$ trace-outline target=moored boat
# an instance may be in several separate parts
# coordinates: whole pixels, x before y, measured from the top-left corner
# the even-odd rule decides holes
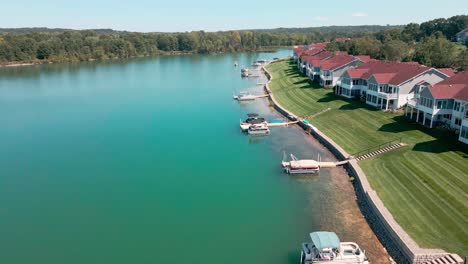
[[[282,163],[281,163],[283,167],[285,172],[289,174],[309,174],[318,173],[320,170],[320,162],[315,160],[309,159],[298,160],[293,154],[290,154],[291,159],[290,161],[286,161],[284,156]]]
[[[249,69],[245,68],[242,68],[241,71],[241,76],[244,77],[248,77],[249,75]]]
[[[258,136],[262,136],[271,134],[270,133],[270,131],[267,125],[263,123],[259,123],[261,124],[253,124],[249,126],[248,130],[247,130],[249,135]]]
[[[258,114],[252,113],[247,114],[248,118],[244,121],[242,122],[241,120],[240,125],[240,127],[242,131],[247,131],[251,125],[258,124],[263,124],[267,125],[267,123],[265,119],[261,117],[258,117]]]
[[[256,96],[251,94],[247,92],[240,92],[239,95],[237,95],[233,96],[234,99],[240,101],[248,101],[255,100],[257,98]]]
[[[334,264],[332,263],[347,264],[370,264],[363,250],[354,242],[341,242],[335,232],[322,232],[316,232],[310,233],[311,242],[302,243],[300,262],[302,264],[323,263]]]

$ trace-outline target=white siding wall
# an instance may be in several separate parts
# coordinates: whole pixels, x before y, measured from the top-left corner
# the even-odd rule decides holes
[[[425,81],[431,84],[435,84],[447,78],[434,70],[431,70],[415,78],[408,82],[404,83],[404,84],[399,86],[399,91],[398,100],[395,106],[399,108],[406,104],[408,100],[413,98],[414,96],[414,90],[413,90],[416,84],[424,80]]]

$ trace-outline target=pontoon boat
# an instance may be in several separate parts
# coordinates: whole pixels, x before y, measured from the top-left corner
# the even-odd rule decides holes
[[[300,264],[324,263],[331,264],[337,263],[342,264],[368,264],[369,262],[363,250],[354,242],[341,242],[335,232],[314,232],[310,234],[311,242],[306,243],[302,243],[301,255]]]

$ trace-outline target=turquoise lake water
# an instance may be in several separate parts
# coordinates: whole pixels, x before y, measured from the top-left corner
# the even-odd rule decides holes
[[[324,160],[332,160],[330,154],[314,141],[305,139],[304,132],[297,128],[272,128],[270,137],[250,138],[239,131],[239,119],[245,119],[246,113],[255,112],[270,120],[282,118],[270,107],[266,99],[240,104],[232,99],[232,94],[246,88],[261,94],[262,88],[256,85],[257,79],[240,79],[239,69],[232,64],[249,65],[256,59],[289,56],[290,50],[281,50],[275,53],[253,53],[214,55],[169,56],[118,61],[60,64],[0,69],[0,249],[0,263],[294,263],[298,263],[300,242],[308,240],[308,233],[336,223],[331,172],[324,170],[317,176],[293,177],[283,174],[280,164],[283,151],[292,152],[298,157],[315,158],[320,151]]]

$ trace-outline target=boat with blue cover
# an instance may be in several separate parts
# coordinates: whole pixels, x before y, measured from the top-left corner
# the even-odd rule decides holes
[[[327,263],[331,264],[335,263],[346,264],[370,264],[363,250],[354,242],[341,242],[336,233],[322,231],[310,233],[311,242],[302,243],[300,264]]]

